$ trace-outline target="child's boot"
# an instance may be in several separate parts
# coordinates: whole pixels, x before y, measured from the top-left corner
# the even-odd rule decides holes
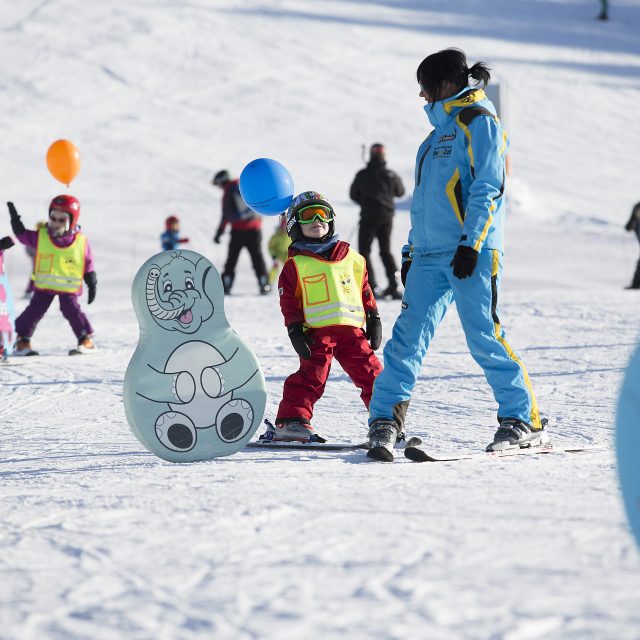
[[[95,351],[95,346],[92,340],[91,334],[83,334],[78,340],[78,345],[77,350],[81,353],[89,353]]]
[[[38,352],[34,351],[31,346],[30,338],[18,335],[13,349],[13,355],[20,356],[30,356],[39,355]]]

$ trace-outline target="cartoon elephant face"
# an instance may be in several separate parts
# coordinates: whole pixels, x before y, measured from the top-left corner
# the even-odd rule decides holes
[[[209,269],[205,260],[192,261],[184,257],[180,251],[171,253],[169,262],[163,265],[150,265],[146,283],[146,303],[155,322],[166,330],[190,334],[197,332],[201,325],[212,316],[214,309],[213,302],[206,292],[206,282]]]

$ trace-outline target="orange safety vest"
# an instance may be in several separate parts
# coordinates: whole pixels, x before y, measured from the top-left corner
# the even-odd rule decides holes
[[[360,327],[364,326],[365,314],[362,298],[362,287],[365,270],[365,259],[358,253],[350,249],[348,253],[342,260],[330,262],[306,255],[297,255],[292,257],[297,269],[299,283],[302,293],[302,305],[306,325],[313,328],[341,325]]]

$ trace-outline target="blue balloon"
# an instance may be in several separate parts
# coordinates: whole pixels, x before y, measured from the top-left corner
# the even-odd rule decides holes
[[[640,547],[640,346],[630,361],[620,394],[617,413],[616,440],[616,448],[620,483],[624,502],[631,529]]]
[[[279,215],[287,209],[293,198],[294,189],[293,180],[289,172],[281,163],[269,158],[258,158],[248,163],[241,172],[239,185],[242,197],[248,206],[256,213],[271,216]]]

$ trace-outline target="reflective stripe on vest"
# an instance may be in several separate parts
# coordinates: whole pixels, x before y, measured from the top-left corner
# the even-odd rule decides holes
[[[54,245],[50,238],[46,227],[42,227],[38,233],[38,240],[32,279],[36,288],[64,293],[74,293],[80,290],[84,273],[86,240],[83,234],[77,233],[71,245],[67,247],[58,247]]]
[[[302,305],[306,324],[315,328],[336,325],[346,325],[362,327],[365,321],[365,315],[362,299],[362,286],[365,269],[365,260],[361,255],[350,249],[346,257],[338,262],[329,262],[306,255],[297,255],[293,257],[297,269],[299,284],[302,291]]]

